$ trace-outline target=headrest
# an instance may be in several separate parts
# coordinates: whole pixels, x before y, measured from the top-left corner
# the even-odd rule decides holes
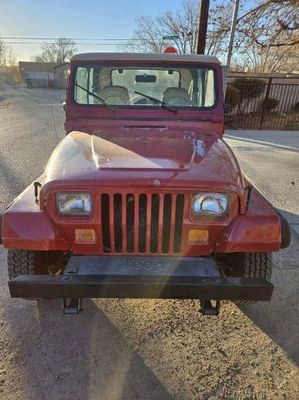
[[[189,96],[187,90],[184,88],[174,87],[170,87],[165,90],[163,94],[162,101],[166,103],[166,105],[173,106],[190,106],[193,104],[192,103]]]
[[[102,89],[102,90],[99,96],[104,99],[107,103],[113,105],[113,104],[118,105],[125,105],[130,103],[129,93],[127,88],[122,86],[107,86]]]

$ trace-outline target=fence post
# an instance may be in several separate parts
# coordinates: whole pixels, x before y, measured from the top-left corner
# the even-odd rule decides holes
[[[268,100],[271,87],[272,83],[272,77],[270,77],[268,81],[265,97],[263,101],[262,108],[261,118],[260,119],[259,130],[261,130],[263,126],[263,124],[265,117],[265,113],[267,109],[266,107],[267,105],[267,100]]]

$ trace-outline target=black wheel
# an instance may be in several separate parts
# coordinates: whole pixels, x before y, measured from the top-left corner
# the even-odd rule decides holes
[[[66,264],[67,259],[67,255],[63,253],[59,252],[49,252],[22,250],[8,250],[8,274],[10,280],[15,278],[20,275],[58,275],[62,273]]]
[[[37,252],[25,250],[8,250],[8,257],[7,261],[8,267],[8,275],[10,280],[15,278],[20,275],[28,275],[47,274],[47,262],[46,253],[41,252]],[[26,298],[26,300],[34,300],[31,298]]]
[[[20,275],[26,275],[47,274],[47,261],[46,254],[42,252],[38,252],[26,250],[8,250],[8,271],[9,279],[12,279]]]
[[[268,280],[266,281],[271,281],[272,267],[272,253],[261,252],[259,253],[237,253],[225,254],[219,255],[219,264],[225,276],[230,277],[243,277],[260,278]],[[234,302],[237,304],[249,304],[256,303],[253,301],[239,300]]]
[[[8,250],[8,271],[9,279],[12,279],[20,275],[58,275],[63,272],[67,262],[69,258],[69,254],[63,252],[55,251],[40,251],[18,250]]]

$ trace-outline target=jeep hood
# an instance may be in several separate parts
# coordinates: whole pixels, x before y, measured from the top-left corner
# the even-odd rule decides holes
[[[116,134],[104,134],[97,136],[82,132],[73,132],[66,136],[52,153],[45,172],[45,183],[51,184],[58,181],[66,183],[73,182],[100,181],[109,185],[124,185],[131,184],[152,186],[151,181],[157,180],[166,186],[184,185],[183,187],[193,186],[197,187],[199,183],[217,183],[221,185],[230,186],[231,191],[241,186],[241,174],[237,163],[232,153],[226,144],[216,135],[201,134],[193,131],[159,131],[159,129],[146,130],[139,130],[139,134],[120,132]]]

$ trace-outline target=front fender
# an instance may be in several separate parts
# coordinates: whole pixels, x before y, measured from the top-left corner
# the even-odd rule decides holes
[[[32,183],[25,191],[21,193],[4,213],[3,218],[2,238],[4,246],[7,248],[33,250],[65,250],[69,247],[67,242],[54,225],[45,212],[41,210],[39,205],[35,203],[34,192],[34,187]]]
[[[243,215],[239,215],[225,230],[221,240],[216,247],[216,251],[225,253],[236,252],[267,252],[278,251],[282,246],[282,228],[281,219],[274,207],[268,202],[256,188],[252,186],[251,188],[246,211]]]
[[[280,219],[281,229],[281,248],[283,249],[289,247],[291,240],[291,232],[289,224],[286,218],[277,210],[276,211]]]

